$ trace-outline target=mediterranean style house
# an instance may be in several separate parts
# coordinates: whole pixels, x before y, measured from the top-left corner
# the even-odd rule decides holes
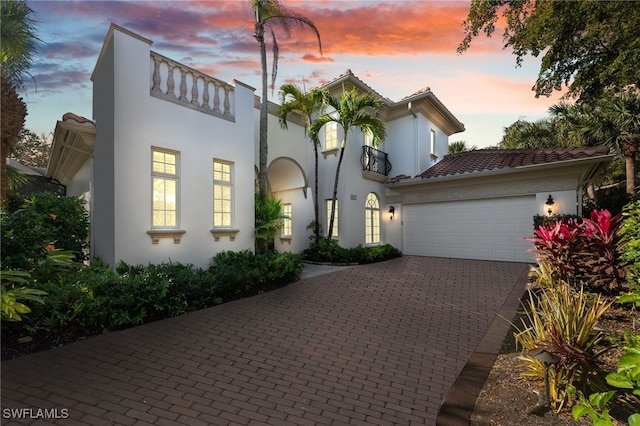
[[[108,31],[91,78],[93,85],[93,117],[89,119],[70,113],[57,122],[47,176],[66,186],[67,194],[87,198],[91,220],[91,252],[113,266],[120,260],[135,264],[175,261],[206,267],[217,252],[254,249],[254,198],[258,159],[259,100],[253,88],[239,81],[224,82],[151,51],[152,41],[113,24]],[[464,131],[464,126],[427,87],[396,102],[381,96],[349,70],[324,86],[335,95],[352,88],[378,94],[384,103],[383,119],[387,129],[387,139],[375,149],[362,131],[350,131],[341,172],[334,236],[342,246],[392,244],[406,254],[526,262],[531,261],[530,244],[521,239],[532,234],[532,217],[537,214],[580,212],[582,188],[594,178],[601,164],[612,158],[604,147],[540,150],[483,150],[447,156],[449,136]],[[281,234],[273,243],[278,251],[300,252],[309,246],[311,232],[307,228],[313,219],[314,150],[304,130],[302,117],[290,117],[288,129],[281,129],[276,113],[279,106],[270,103],[268,130],[269,152],[269,192],[282,201],[287,219]],[[327,231],[341,128],[325,126],[321,140],[319,175],[319,194],[322,228]],[[552,208],[544,203],[553,198]]]

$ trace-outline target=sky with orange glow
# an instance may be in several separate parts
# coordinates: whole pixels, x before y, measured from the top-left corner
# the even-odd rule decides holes
[[[495,145],[500,141],[504,128],[519,119],[535,120],[547,116],[547,107],[558,102],[560,93],[548,98],[535,98],[532,88],[538,73],[540,59],[529,57],[518,69],[511,51],[502,49],[502,28],[498,27],[494,38],[478,37],[466,53],[459,55],[455,50],[464,37],[462,23],[468,12],[470,1],[330,0],[281,0],[282,4],[313,21],[322,35],[322,55],[318,49],[317,40],[311,32],[294,32],[290,38],[276,30],[280,48],[279,68],[273,100],[277,101],[277,88],[284,83],[294,83],[309,89],[334,79],[348,69],[383,96],[397,101],[427,86],[467,128],[466,132],[450,136],[450,141],[463,140],[480,148]],[[29,1],[39,36],[44,41],[30,71],[36,83],[28,80],[22,94],[28,108],[26,127],[37,134],[53,132],[56,123],[66,111],[92,118],[92,85],[90,78],[110,23],[115,23],[153,41],[152,50],[225,81],[237,80],[256,88],[256,94],[261,94],[259,50],[253,35],[253,14],[250,0],[158,1]]]

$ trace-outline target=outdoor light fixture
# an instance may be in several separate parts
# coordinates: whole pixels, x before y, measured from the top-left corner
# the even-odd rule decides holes
[[[538,399],[538,406],[533,409],[530,414],[542,415],[543,416],[545,412],[549,410],[550,406],[549,393],[549,367],[557,362],[561,359],[543,348],[538,348],[531,351],[530,354],[533,358],[539,360],[544,365],[544,390],[540,392]],[[552,204],[553,200],[551,200]]]
[[[393,220],[394,216],[395,210],[394,206],[390,206],[389,211],[388,211],[390,216],[390,220]]]
[[[547,210],[548,216],[551,216],[553,212],[553,206],[555,203],[551,194],[550,193],[545,203],[546,207],[547,205]]]

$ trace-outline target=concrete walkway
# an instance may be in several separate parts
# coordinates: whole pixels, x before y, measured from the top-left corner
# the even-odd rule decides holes
[[[340,425],[451,424],[465,419],[465,406],[456,410],[461,371],[467,370],[478,349],[489,354],[504,336],[490,336],[497,313],[513,304],[514,295],[523,293],[528,266],[524,264],[405,256],[391,261],[347,268],[307,278],[281,289],[170,319],[97,337],[2,363],[2,424],[168,425],[173,424],[200,425],[237,424],[301,425],[332,424]],[[11,420],[8,414],[42,418],[36,422]],[[444,400],[448,416],[437,417]],[[41,420],[56,414],[57,420]]]

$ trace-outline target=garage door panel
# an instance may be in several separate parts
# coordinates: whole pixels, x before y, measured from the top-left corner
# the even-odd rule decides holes
[[[527,196],[485,200],[471,200],[403,206],[403,245],[405,254],[444,257],[531,262],[533,257],[527,250],[531,248],[531,243],[521,239],[532,234],[532,218],[535,211],[535,196]]]

